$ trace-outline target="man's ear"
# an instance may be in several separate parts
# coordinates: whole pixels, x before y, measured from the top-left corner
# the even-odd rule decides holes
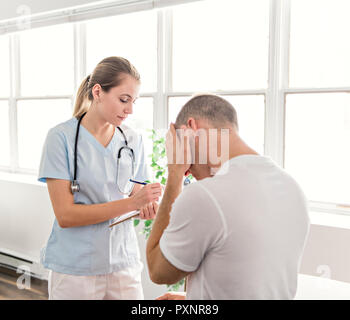
[[[198,124],[196,120],[194,118],[190,117],[187,121],[187,127],[195,131],[198,129]]]

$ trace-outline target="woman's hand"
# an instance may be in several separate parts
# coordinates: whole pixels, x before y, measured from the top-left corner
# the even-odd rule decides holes
[[[136,209],[140,209],[152,202],[158,201],[160,196],[161,196],[162,191],[161,184],[159,183],[151,183],[153,184],[148,184],[143,187],[133,195],[131,197],[132,200],[136,206]]]
[[[139,215],[140,219],[148,220],[150,219],[154,219],[158,210],[159,205],[158,204],[157,202],[151,202],[140,209],[140,213]]]

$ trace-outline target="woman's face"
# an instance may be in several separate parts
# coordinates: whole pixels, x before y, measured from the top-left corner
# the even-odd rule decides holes
[[[101,115],[106,121],[115,126],[120,126],[125,119],[131,114],[133,113],[133,105],[138,97],[139,93],[140,83],[136,79],[129,75],[124,75],[120,85],[112,88],[107,92],[101,90],[100,101],[100,108]]]

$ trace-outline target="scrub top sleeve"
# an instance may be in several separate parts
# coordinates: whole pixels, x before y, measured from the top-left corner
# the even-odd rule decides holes
[[[205,257],[208,252],[220,244],[224,237],[223,227],[221,219],[217,208],[213,202],[198,184],[198,182],[192,185],[186,186],[183,191],[175,201],[172,207],[169,224],[165,230],[160,240],[159,246],[164,257],[174,266],[178,269],[187,272],[192,272],[198,269],[201,262]]]
[[[146,157],[144,147],[142,136],[140,136],[139,144],[138,145],[139,155],[137,161],[137,167],[135,175],[135,179],[139,181],[151,180],[150,179],[150,175],[146,161]]]
[[[69,168],[68,154],[67,147],[66,139],[63,133],[58,131],[54,128],[49,131],[44,144],[41,159],[39,171],[38,181],[46,183],[46,178],[50,178],[67,180],[71,180]]]

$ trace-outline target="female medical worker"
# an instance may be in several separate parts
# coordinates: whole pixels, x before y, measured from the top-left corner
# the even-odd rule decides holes
[[[138,73],[128,60],[118,57],[109,57],[101,61],[94,70],[82,83],[77,94],[73,118],[56,126],[49,131],[44,145],[39,172],[39,181],[46,182],[55,215],[55,221],[46,247],[41,250],[41,263],[50,270],[48,285],[49,299],[143,299],[141,280],[142,265],[137,240],[132,221],[128,220],[109,228],[118,216],[140,208],[140,218],[145,219],[153,219],[158,208],[156,203],[161,195],[161,184],[131,185],[128,198],[124,193],[126,185],[120,185],[131,178],[145,181],[148,177],[143,146],[141,136],[121,123],[132,113],[134,103],[138,95],[140,82]],[[135,166],[135,174],[131,177],[124,175],[131,174],[130,166]],[[118,165],[118,153],[122,155]],[[134,158],[130,157],[131,147]]]

